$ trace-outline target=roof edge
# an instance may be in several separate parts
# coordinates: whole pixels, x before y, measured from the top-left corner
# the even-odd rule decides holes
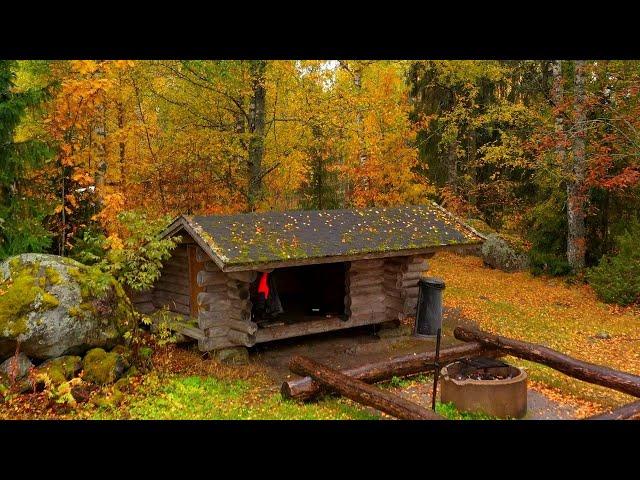
[[[203,250],[223,272],[226,264],[221,257],[215,253],[215,252],[193,227],[186,215],[182,214],[173,220],[167,228],[160,234],[160,238],[165,238],[169,236],[173,236],[181,230],[185,230],[189,235]]]
[[[487,240],[487,236],[481,233],[463,221],[458,217],[434,201],[432,201],[433,206],[437,208],[449,217],[471,232],[475,235],[479,237],[484,241]]]

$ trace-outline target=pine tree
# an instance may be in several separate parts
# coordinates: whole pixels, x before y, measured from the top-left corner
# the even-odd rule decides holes
[[[22,188],[28,169],[41,164],[50,152],[45,143],[38,140],[15,141],[16,130],[28,109],[37,106],[47,95],[46,89],[30,89],[20,92],[16,91],[15,61],[0,60],[0,258],[23,252],[42,251],[50,244],[49,234],[43,226],[42,221],[44,215],[40,204],[22,195]]]

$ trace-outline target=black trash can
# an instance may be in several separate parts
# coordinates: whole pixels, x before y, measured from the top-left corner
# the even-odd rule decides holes
[[[427,336],[429,337],[437,335],[437,331],[442,325],[442,292],[446,286],[442,279],[434,277],[420,277],[419,282],[419,292],[415,325],[414,332],[414,336]]]

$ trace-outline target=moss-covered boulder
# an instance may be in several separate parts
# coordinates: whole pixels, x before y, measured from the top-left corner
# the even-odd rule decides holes
[[[134,321],[131,305],[121,285],[110,275],[104,273],[95,267],[89,267],[70,259],[52,255],[38,254],[24,254],[11,258],[0,264],[0,361],[15,353],[17,341],[20,345],[20,350],[33,359],[45,360],[67,354],[80,354],[94,347],[110,348],[116,345],[128,329],[132,328]]]
[[[36,374],[45,373],[54,385],[58,385],[76,376],[82,369],[82,360],[80,356],[66,355],[42,363],[36,370]]]
[[[96,348],[89,351],[86,355],[83,361],[83,368],[84,370],[83,379],[87,381],[101,385],[112,383],[119,379],[125,371],[127,364],[123,357],[118,352],[107,352],[100,348]]]
[[[512,235],[500,234],[492,234],[487,236],[486,240],[482,246],[482,256],[484,264],[493,268],[509,272],[524,270],[529,267],[529,259],[525,245],[519,238]]]

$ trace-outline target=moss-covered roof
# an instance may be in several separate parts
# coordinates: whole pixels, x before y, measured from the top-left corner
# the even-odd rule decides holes
[[[163,235],[173,235],[184,227],[207,250],[215,255],[214,259],[223,269],[281,262],[309,261],[328,257],[387,256],[393,252],[416,251],[445,246],[477,244],[483,240],[477,233],[436,204],[431,205],[382,208],[271,212],[240,214],[220,216],[179,216],[167,229]]]

